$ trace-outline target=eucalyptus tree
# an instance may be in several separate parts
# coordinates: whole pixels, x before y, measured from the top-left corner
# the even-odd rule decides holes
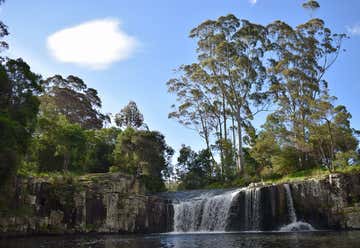
[[[272,42],[272,52],[268,72],[270,76],[272,84],[270,90],[274,95],[278,107],[277,111],[272,114],[272,120],[276,120],[280,125],[277,134],[286,142],[285,145],[295,148],[298,153],[298,166],[302,168],[310,165],[310,154],[313,149],[310,139],[312,133],[310,127],[314,124],[315,120],[312,116],[316,111],[316,106],[320,98],[327,92],[328,84],[324,77],[329,68],[333,65],[341,51],[341,45],[343,40],[346,36],[343,34],[333,34],[330,29],[326,27],[323,20],[315,18],[308,21],[294,28],[287,24],[281,21],[276,21],[267,26],[270,38]],[[312,2],[312,6],[316,6]]]
[[[261,108],[257,110],[256,107],[262,106],[263,101],[266,99],[266,94],[263,90],[266,82],[266,69],[264,63],[264,57],[267,50],[268,43],[267,38],[267,29],[260,25],[252,23],[246,20],[240,20],[233,15],[223,16],[214,21],[206,21],[191,31],[190,36],[197,40],[198,47],[197,50],[199,54],[198,58],[200,64],[212,79],[212,84],[216,86],[220,91],[220,95],[223,96],[230,111],[230,116],[234,117],[237,125],[237,164],[240,172],[244,171],[244,164],[243,145],[244,133],[253,130],[251,122],[255,115]]]
[[[206,87],[209,81],[209,77],[199,64],[194,63],[194,64],[181,66],[178,71],[181,73],[180,77],[171,79],[167,83],[169,93],[176,93],[178,105],[172,105],[173,112],[169,113],[169,117],[177,120],[181,124],[188,128],[197,131],[204,140],[207,148],[211,152],[211,136],[216,126],[216,115],[217,105],[209,88]]]

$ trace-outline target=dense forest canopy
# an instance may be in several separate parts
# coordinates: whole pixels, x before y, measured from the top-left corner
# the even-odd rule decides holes
[[[310,0],[303,4],[303,8],[311,12],[311,20],[294,27],[280,20],[264,25],[241,19],[231,14],[203,22],[190,31],[190,38],[196,42],[197,59],[192,63],[179,66],[176,76],[167,82],[168,91],[177,97],[168,116],[188,128],[195,130],[204,141],[205,150],[195,151],[185,144],[180,148],[177,160],[172,160],[174,152],[160,132],[150,130],[140,109],[133,100],[116,113],[112,121],[111,115],[101,112],[102,102],[96,89],[88,87],[85,81],[74,75],[65,76],[55,75],[45,79],[32,71],[29,65],[21,59],[0,58],[0,188],[17,174],[26,175],[36,175],[56,173],[69,174],[100,173],[121,171],[135,176],[144,181],[149,191],[165,191],[165,181],[170,185],[175,184],[181,189],[246,185],[251,182],[279,178],[295,172],[324,168],[331,172],[342,168],[353,167],[359,164],[357,131],[350,126],[351,115],[343,105],[338,105],[337,98],[328,92],[332,82],[327,81],[326,75],[342,52],[342,42],[348,37],[344,34],[333,33],[321,19],[313,18],[316,9],[321,8],[318,2]],[[0,21],[0,52],[9,47],[4,39],[9,33],[6,25]],[[255,128],[253,120],[260,113],[268,115],[261,128]]]

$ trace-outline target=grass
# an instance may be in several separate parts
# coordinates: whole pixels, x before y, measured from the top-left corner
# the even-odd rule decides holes
[[[360,163],[359,165],[355,165],[343,167],[338,167],[335,171],[331,173],[325,168],[316,168],[304,170],[293,172],[283,176],[279,176],[266,179],[262,179],[258,177],[249,177],[251,176],[243,177],[239,177],[231,181],[227,182],[215,182],[204,187],[204,189],[216,189],[233,188],[246,187],[252,183],[262,183],[266,185],[287,183],[296,182],[312,179],[322,179],[327,177],[331,174],[337,173],[344,174],[351,174],[360,173]]]
[[[351,165],[353,166],[341,167],[336,168],[334,172],[330,173],[328,169],[322,168],[316,168],[305,170],[294,172],[279,178],[269,179],[264,181],[264,183],[269,184],[286,183],[288,182],[301,181],[309,179],[319,179],[324,178],[332,174],[336,173],[345,174],[360,173],[360,165]]]

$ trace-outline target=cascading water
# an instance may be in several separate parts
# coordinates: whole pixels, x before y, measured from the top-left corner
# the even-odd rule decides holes
[[[259,187],[253,186],[236,190],[223,190],[193,191],[175,192],[164,195],[172,201],[173,211],[173,232],[222,232],[230,230],[233,231],[268,231],[279,230],[278,227],[283,226],[280,231],[284,232],[297,231],[311,231],[315,229],[309,224],[298,220],[290,186],[289,184]],[[284,216],[284,211],[286,207],[288,215]],[[280,189],[284,186],[284,190]],[[285,197],[281,196],[285,193]]]
[[[260,188],[250,188],[245,190],[245,222],[244,227],[245,225],[246,230],[251,231],[249,230],[254,231],[259,230],[260,226],[260,207],[261,201],[260,203],[261,198],[260,191],[261,193]]]
[[[174,232],[187,232],[210,231],[225,231],[229,212],[233,198],[234,198],[240,190],[233,190],[231,191],[221,192],[209,191],[201,193],[195,197],[191,196],[187,198],[178,200],[178,202],[173,204],[174,208]]]
[[[293,202],[293,200],[290,187],[288,184],[284,184],[284,189],[285,187],[287,201],[289,216],[291,223],[297,222],[297,218]]]
[[[284,186],[286,194],[288,210],[289,218],[291,223],[281,228],[280,231],[284,232],[299,231],[314,231],[315,229],[308,223],[300,221],[297,220],[296,209],[295,211],[291,190],[289,184],[284,184]]]

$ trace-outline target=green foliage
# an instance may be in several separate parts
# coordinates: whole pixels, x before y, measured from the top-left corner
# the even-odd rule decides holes
[[[165,141],[165,137],[160,133],[155,131],[149,131],[137,130],[130,128],[128,128],[118,135],[114,152],[114,163],[121,171],[144,178],[144,180],[147,184],[148,188],[154,191],[159,191],[164,189],[163,174],[164,173],[168,174],[168,169],[173,152],[172,148],[167,145]]]
[[[120,112],[115,115],[115,122],[118,127],[129,128],[137,129],[138,128],[144,125],[144,118],[140,111],[139,110],[136,103],[134,101],[130,101]]]
[[[290,147],[284,147],[278,154],[271,156],[271,161],[273,172],[277,175],[285,175],[290,173],[296,170],[297,169],[298,159],[298,154],[296,150],[294,148]]]
[[[181,182],[178,187],[180,189],[198,189],[206,187],[211,181],[212,176],[211,159],[210,152],[207,150],[203,150],[198,153],[194,152],[190,147],[183,146],[180,150],[180,154],[178,158],[177,171],[177,175]]]
[[[360,157],[358,153],[352,150],[351,150],[344,152],[340,152],[336,153],[334,162],[333,162],[335,170],[336,169],[345,169],[350,166],[359,165],[360,163]]]
[[[5,63],[0,65],[0,182],[0,186],[6,182],[16,171],[22,158],[26,152],[33,132],[35,128],[39,102],[36,96],[41,90],[41,77],[33,73],[28,65],[22,59],[14,60],[7,59]]]
[[[69,122],[65,116],[59,115],[52,119],[53,115],[47,116],[39,116],[37,132],[32,141],[30,152],[22,168],[24,171],[32,163],[33,172],[41,173],[46,172],[67,171],[87,173],[101,173],[108,172],[110,167],[113,163],[113,153],[117,136],[121,130],[114,128],[107,128],[96,130],[87,130],[83,128],[78,124],[73,124]]]
[[[221,177],[224,181],[230,180],[237,176],[237,171],[236,158],[237,152],[230,140],[226,140],[222,139],[217,142],[217,145],[220,147],[217,149],[221,150],[223,155],[220,167],[221,167],[221,171],[220,173],[216,171],[215,172],[219,175],[216,177]],[[247,161],[246,157],[244,161]]]
[[[34,138],[31,146],[32,156],[29,160],[29,162],[36,162],[38,165],[38,172],[71,171],[81,171],[85,159],[86,151],[86,137],[84,129],[81,128],[79,124],[73,124],[68,121],[65,116],[59,115],[54,120],[42,115],[39,119],[39,124],[37,134]]]
[[[116,140],[118,136],[121,132],[121,130],[114,128],[104,128],[99,130],[90,130],[86,131],[87,146],[86,150],[86,158],[84,164],[84,171],[92,173],[101,173],[108,172],[111,167],[114,163],[113,156],[113,152],[115,148]]]
[[[121,168],[118,166],[112,166],[109,168],[109,172],[113,173],[121,171]]]
[[[41,96],[42,108],[42,112],[47,113],[47,112],[56,115],[63,115],[73,124],[77,124],[86,129],[100,129],[106,121],[109,122],[110,120],[108,116],[101,113],[100,110],[102,103],[96,90],[92,88],[88,88],[84,81],[81,78],[71,75],[64,79],[61,75],[56,75],[45,80],[45,93]]]

